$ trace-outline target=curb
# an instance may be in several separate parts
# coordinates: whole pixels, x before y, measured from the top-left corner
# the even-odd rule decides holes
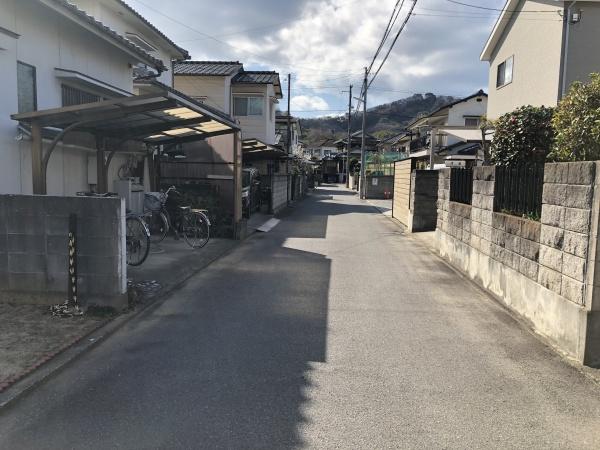
[[[158,306],[177,290],[183,286],[188,280],[216,261],[226,256],[241,245],[245,241],[238,241],[233,245],[209,260],[203,265],[192,272],[185,275],[181,280],[166,286],[143,304],[137,305],[135,309],[124,313],[100,323],[97,327],[86,334],[74,339],[55,351],[46,355],[21,373],[0,384],[0,413],[20,398],[30,392],[66,367],[72,362],[108,338],[131,320],[146,311],[153,306]]]

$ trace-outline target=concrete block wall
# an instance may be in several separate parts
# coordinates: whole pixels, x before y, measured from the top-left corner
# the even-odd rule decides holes
[[[288,180],[288,175],[280,175],[274,174],[272,180],[272,203],[273,213],[276,213],[282,210],[287,204],[288,187],[291,189],[291,180]]]
[[[409,206],[409,221],[408,228],[410,232],[429,231],[435,230],[437,221],[437,209],[438,183],[439,177],[436,171],[426,170],[416,170],[411,173],[411,180]]]
[[[472,206],[450,202],[450,168],[439,172],[437,235],[440,253],[472,278],[530,321],[535,329],[562,351],[584,363],[592,365],[600,365],[600,318],[595,312],[600,308],[600,267],[596,268],[598,229],[600,213],[600,173],[597,162],[546,164],[545,169],[541,221],[535,221],[494,211],[495,167],[476,167],[474,172]]]
[[[591,233],[591,223],[594,195],[594,183],[596,175],[596,162],[578,162],[576,163],[566,163],[546,164],[544,174],[543,204],[541,218],[540,257],[540,275],[538,280],[543,286],[580,305],[585,303],[585,285],[589,244]]]
[[[25,304],[55,304],[64,302],[67,298],[68,242],[69,214],[77,214],[77,231],[78,255],[77,259],[79,300],[83,307],[92,304],[122,308],[127,307],[126,284],[126,271],[124,241],[124,222],[125,210],[124,201],[118,198],[61,197],[17,195],[0,195],[0,301]]]

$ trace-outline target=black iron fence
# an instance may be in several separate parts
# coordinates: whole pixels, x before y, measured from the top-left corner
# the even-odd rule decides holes
[[[526,216],[537,221],[541,215],[544,172],[544,164],[532,164],[530,165],[508,166],[497,166],[495,174],[495,191],[494,210],[497,211],[520,216]]]
[[[450,175],[450,201],[466,204],[471,204],[472,200],[473,174],[473,170],[470,168],[464,168],[456,169],[452,168]]]

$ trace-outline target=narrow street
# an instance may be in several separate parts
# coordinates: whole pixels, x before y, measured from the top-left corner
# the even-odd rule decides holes
[[[254,235],[233,252],[205,269],[167,300],[143,314],[30,394],[0,413],[0,449],[139,448],[600,448],[600,387],[567,364],[475,286],[459,276],[419,242],[402,234],[399,227],[375,208],[339,186],[320,187],[268,233]]]

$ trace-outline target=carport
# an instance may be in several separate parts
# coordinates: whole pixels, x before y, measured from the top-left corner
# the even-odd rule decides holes
[[[49,160],[57,144],[70,132],[84,132],[95,136],[97,161],[97,192],[103,193],[108,191],[108,168],[115,153],[123,151],[132,152],[131,144],[137,144],[136,151],[146,155],[153,155],[164,146],[203,140],[211,137],[232,134],[234,138],[234,172],[235,198],[233,215],[235,224],[239,223],[241,216],[241,144],[239,136],[239,128],[230,118],[219,111],[197,102],[181,93],[166,87],[151,94],[127,97],[85,104],[11,115],[12,119],[29,125],[31,129],[32,175],[34,194],[46,194],[46,177]],[[47,127],[60,130],[45,150],[42,137],[42,130]],[[156,187],[155,172],[152,166],[152,158],[150,158],[151,187]]]

